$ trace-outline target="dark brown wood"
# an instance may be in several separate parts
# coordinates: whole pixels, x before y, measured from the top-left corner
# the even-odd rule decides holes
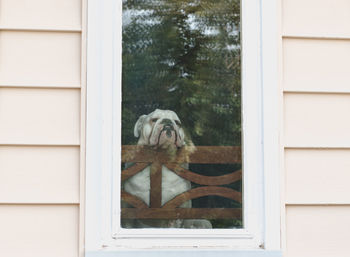
[[[163,205],[163,208],[167,208],[171,209],[176,208],[185,202],[192,199],[198,198],[204,196],[214,195],[223,197],[231,199],[240,203],[242,202],[242,196],[240,192],[234,190],[229,188],[212,186],[208,186],[206,187],[199,187],[185,192],[177,196]]]
[[[126,208],[122,208],[121,213],[121,218],[126,219],[242,219],[242,209],[238,208],[178,208],[174,209],[154,208],[144,209]]]
[[[144,169],[145,168],[151,164],[148,163],[135,163],[134,165],[122,171],[121,176],[121,178],[122,182],[123,182],[129,178],[133,176]]]
[[[162,166],[159,162],[155,162],[151,164],[150,177],[150,188],[151,186],[150,193],[150,204],[151,208],[159,208],[161,207],[162,189]]]
[[[183,168],[178,165],[174,164],[165,164],[168,168],[179,176],[185,179],[198,184],[203,185],[212,185],[210,186],[219,185],[224,185],[232,183],[238,181],[242,179],[242,171],[240,170],[230,173],[226,175],[216,176],[208,176],[200,175],[196,173],[190,171]]]
[[[121,199],[127,203],[133,206],[134,207],[139,209],[148,208],[147,204],[145,203],[140,199],[139,198],[124,191],[122,191],[121,194]]]
[[[241,163],[241,148],[229,146],[190,146],[184,147],[178,150],[166,151],[157,149],[147,146],[140,146],[128,145],[122,147],[122,162],[132,162],[136,164],[124,170],[121,175],[123,181],[133,176],[150,165],[150,207],[140,199],[122,190],[121,199],[136,208],[122,208],[121,213],[123,219],[198,219],[202,218],[207,219],[227,219],[242,218],[242,209],[220,208],[176,208],[183,203],[189,200],[204,196],[215,195],[231,199],[241,203],[242,201],[242,194],[232,189],[218,186],[235,182],[242,178],[242,170],[236,171],[226,175],[218,176],[203,176],[182,168],[179,164],[185,163],[214,164],[224,164]],[[207,186],[192,189],[177,196],[168,202],[161,209],[162,189],[162,165],[166,165],[171,170],[180,176],[195,183]]]
[[[156,161],[162,163],[179,163],[220,164],[224,164],[241,163],[241,147],[235,146],[187,146],[180,149],[176,151],[169,151],[167,152],[163,150],[155,149],[149,146],[125,145],[122,148],[122,162],[146,162],[150,163]]]

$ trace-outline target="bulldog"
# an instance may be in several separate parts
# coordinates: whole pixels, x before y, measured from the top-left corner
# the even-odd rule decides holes
[[[147,115],[140,116],[135,125],[134,130],[134,136],[138,138],[138,145],[148,145],[166,151],[176,152],[185,146],[185,134],[180,120],[176,113],[170,110],[163,110],[157,109]],[[184,220],[144,220],[122,221],[122,226],[126,228],[145,228],[149,227],[174,228],[212,228],[211,223],[206,220],[192,220],[188,219]],[[191,183],[177,175],[166,167],[162,165],[162,196],[161,203],[162,205],[182,193],[191,189]],[[143,200],[148,206],[150,203],[150,167],[146,167],[145,169],[125,181],[122,188],[127,192]],[[191,208],[191,201],[188,201],[179,206],[183,208]]]
[[[156,146],[162,148],[166,148],[174,146],[181,148],[185,143],[184,139],[185,135],[180,120],[175,112],[168,110],[161,110],[157,109],[149,114],[140,116],[134,127],[134,136],[139,138],[138,145],[145,145]]]

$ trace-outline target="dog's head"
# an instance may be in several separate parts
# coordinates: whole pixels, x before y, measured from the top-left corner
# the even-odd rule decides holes
[[[166,148],[170,146],[182,147],[184,144],[184,139],[185,135],[183,130],[181,126],[181,122],[176,113],[170,110],[161,110],[157,109],[149,114],[140,116],[134,127],[134,136],[139,138],[138,145],[147,145],[154,146],[162,148]]]

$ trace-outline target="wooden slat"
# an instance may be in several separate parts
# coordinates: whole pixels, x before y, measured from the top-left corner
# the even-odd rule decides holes
[[[121,217],[124,219],[242,219],[242,209],[224,208],[184,208],[168,209],[160,208],[146,209],[138,210],[134,208],[122,208],[121,213]]]
[[[183,149],[179,150],[176,156],[170,155],[170,156],[163,151],[144,146],[124,145],[122,148],[122,162],[152,162],[157,161],[163,163],[171,162],[176,163],[181,163],[218,164],[241,163],[241,148],[236,146],[196,146],[194,149],[185,147]]]
[[[151,164],[148,163],[135,163],[134,165],[126,169],[121,172],[121,178],[122,182],[133,176],[144,169],[145,168]]]
[[[121,194],[121,199],[127,203],[131,204],[134,207],[139,209],[148,208],[147,204],[145,203],[137,197],[128,193],[124,191],[122,191]]]
[[[80,138],[80,93],[79,89],[24,89],[0,88],[0,144],[34,144],[38,145],[53,144],[59,144],[74,145],[79,144]]]
[[[166,166],[172,171],[177,174],[177,175],[190,181],[201,185],[212,185],[210,186],[219,185],[223,185],[230,184],[239,180],[242,179],[242,170],[239,170],[225,175],[217,176],[208,176],[200,175],[185,169],[177,165],[171,164],[167,164]]]
[[[23,28],[47,28],[45,29],[56,28],[66,29],[75,28],[81,28],[81,0],[32,0],[28,1],[20,0],[1,0],[0,3],[1,6],[0,11],[0,26]]]
[[[162,194],[162,166],[160,163],[154,162],[156,163],[152,163],[150,171],[150,188],[151,186],[150,193],[150,206],[153,208],[158,208],[161,206]]]
[[[177,196],[163,205],[163,208],[173,209],[179,206],[185,202],[192,199],[198,198],[203,196],[214,195],[224,197],[230,199],[231,199],[240,203],[242,202],[242,194],[239,192],[229,188],[212,186],[208,186],[206,187],[200,187],[192,189],[181,194]]]
[[[9,86],[13,85],[17,86],[26,85],[64,87],[80,86],[81,82],[80,78],[81,72],[81,33],[39,32],[0,31],[0,86]]]

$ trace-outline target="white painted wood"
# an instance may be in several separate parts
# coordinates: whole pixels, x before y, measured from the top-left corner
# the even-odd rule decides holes
[[[45,28],[47,29],[56,28],[64,29],[81,28],[81,0],[0,0],[0,26],[4,27],[27,28]]]
[[[330,256],[345,257],[349,256],[350,248],[349,242],[350,220],[350,206],[287,206],[287,215],[286,219],[287,225],[287,250],[284,257],[328,257]]]
[[[22,89],[0,88],[0,144],[65,144],[70,145],[79,144],[80,120],[80,91],[77,89]]]
[[[285,187],[286,191],[286,204],[350,204],[350,189],[349,185],[350,177],[350,150],[341,150],[337,149],[329,150],[301,149],[287,149],[285,155],[285,163],[286,183]]]
[[[110,185],[111,181],[106,184],[102,183],[102,175],[106,172],[111,172],[111,170],[105,171],[102,170],[104,158],[111,158],[112,150],[103,157],[102,153],[103,145],[103,135],[106,131],[102,113],[106,112],[111,115],[112,108],[106,108],[102,102],[110,101],[110,98],[102,99],[102,85],[111,89],[111,74],[108,78],[104,73],[111,70],[111,65],[106,52],[104,55],[101,49],[105,49],[105,44],[112,41],[105,40],[108,34],[114,34],[111,30],[111,13],[113,5],[112,1],[103,1],[104,5],[100,4],[102,1],[88,0],[88,28],[87,67],[87,107],[86,130],[86,200],[85,217],[86,223],[85,246],[86,252],[103,248],[103,238],[109,235],[104,236],[104,231],[109,229],[111,239],[111,226],[106,225],[106,220],[111,222],[111,214],[103,215],[105,212],[104,208],[108,208],[108,201],[105,197],[110,197],[110,193],[104,197],[102,188]],[[98,63],[106,63],[105,68],[100,65],[95,65]]]
[[[78,257],[78,207],[74,205],[62,205],[58,206],[52,205],[0,205],[0,255],[8,257],[28,256],[33,257]]]
[[[331,35],[338,36],[350,36],[350,29],[349,25],[350,15],[350,2],[347,0],[310,0],[306,1],[302,0],[283,0],[283,30],[284,34],[303,34],[320,36],[324,35],[327,36]]]
[[[350,67],[350,40],[331,40],[309,39],[297,39],[285,38],[283,41],[283,82],[285,90],[298,91],[298,90],[303,91],[307,90],[312,91],[344,91],[349,92],[350,74],[347,67]]]
[[[264,174],[263,178],[264,194],[264,247],[268,250],[281,250],[281,231],[280,190],[280,137],[281,131],[280,126],[280,122],[282,115],[281,109],[276,107],[280,106],[278,67],[279,28],[278,25],[279,20],[278,1],[272,1],[262,2],[261,39],[262,61],[261,65],[262,73],[262,112],[263,146],[263,158]],[[246,162],[251,162],[252,160],[247,159]]]
[[[263,115],[271,109],[276,101],[269,101],[276,96],[269,96],[264,106],[267,109],[262,109],[262,72],[261,65],[273,65],[266,72],[265,83],[271,83],[270,92],[278,89],[273,74],[276,70],[276,60],[262,62],[260,58],[261,54],[261,26],[259,1],[243,2],[243,70],[244,164],[244,204],[245,230],[227,230],[176,230],[144,229],[140,230],[120,229],[114,231],[113,227],[119,223],[119,189],[111,183],[120,184],[119,176],[120,162],[120,86],[121,50],[121,2],[117,3],[110,0],[106,0],[100,5],[100,1],[90,0],[88,15],[89,19],[88,48],[87,145],[86,226],[86,246],[87,252],[105,249],[112,251],[135,248],[144,249],[156,247],[197,247],[201,248],[210,247],[218,248],[225,247],[230,249],[255,248],[263,247],[263,240],[269,240],[269,249],[278,248],[279,240],[279,205],[276,197],[270,200],[265,199],[276,192],[272,189],[263,187],[264,171],[263,156],[263,137],[267,139],[271,138],[268,131],[263,132],[261,123]],[[268,51],[276,51],[273,47],[268,46],[270,38],[274,33],[274,29],[268,27],[274,20],[269,18],[268,12],[272,9],[267,7],[264,11],[267,34],[264,40],[264,56],[270,56]],[[265,164],[268,169],[267,176],[276,174],[275,168],[277,164]],[[278,186],[279,178],[265,178],[269,186]],[[263,234],[262,232],[265,222],[269,222],[269,231]],[[273,153],[278,148],[273,140],[270,144]],[[278,122],[273,121],[274,133]],[[267,209],[264,213],[263,203],[267,203]],[[278,119],[274,114],[268,119]],[[267,161],[272,161],[270,156]]]
[[[87,37],[87,4],[88,0],[82,0],[82,6],[81,10],[82,18],[81,47],[81,79],[80,102],[80,150],[79,183],[80,181],[79,190],[79,234],[79,257],[85,257],[85,211],[86,207],[85,202],[86,197],[85,193],[86,177],[86,124],[87,102]]]
[[[6,86],[11,85],[59,86],[80,86],[80,80],[81,42],[80,33],[39,32],[0,31],[0,85]]]
[[[79,147],[34,147],[0,146],[0,203],[79,203]]]
[[[284,129],[285,147],[294,147],[303,146],[310,147],[314,146],[335,147],[350,147],[350,116],[346,114],[350,109],[350,95],[336,94],[285,94],[284,101]]]
[[[177,256],[186,257],[243,257],[282,257],[282,253],[279,251],[257,250],[236,250],[236,251],[221,249],[223,250],[217,250],[207,249],[203,250],[195,249],[181,249],[174,251],[165,250],[159,249],[161,250],[149,250],[145,251],[139,250],[124,250],[118,251],[117,256],[120,257],[162,257],[166,255],[168,257],[179,257]],[[97,251],[93,252],[88,252],[86,257],[115,257],[116,253],[113,251]]]

